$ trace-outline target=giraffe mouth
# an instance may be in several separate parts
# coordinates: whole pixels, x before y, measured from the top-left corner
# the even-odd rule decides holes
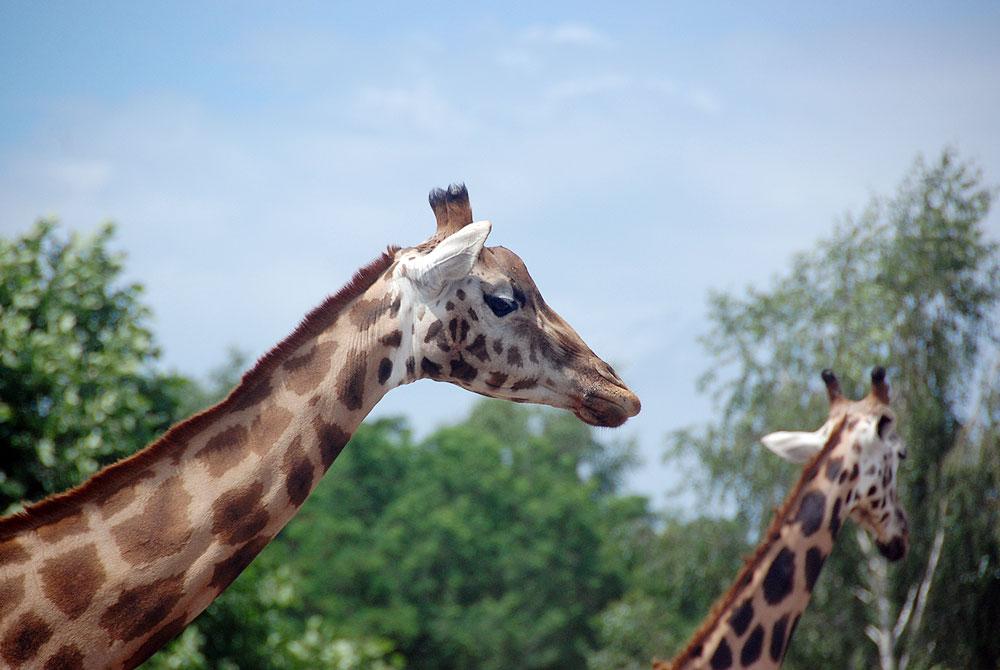
[[[581,420],[590,425],[598,427],[617,427],[621,425],[629,418],[636,415],[641,407],[640,401],[629,389],[623,388],[616,388],[614,393],[607,394],[590,391],[584,394],[580,402],[573,410],[574,414]]]
[[[901,536],[894,536],[888,543],[876,542],[876,546],[880,553],[889,561],[894,562],[899,560],[905,555],[907,548],[907,543]]]

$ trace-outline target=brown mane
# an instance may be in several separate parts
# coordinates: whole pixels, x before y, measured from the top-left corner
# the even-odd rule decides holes
[[[818,475],[820,463],[840,441],[846,415],[843,415],[835,425],[826,444],[805,466],[797,482],[780,507],[775,513],[767,529],[752,556],[744,560],[744,564],[728,591],[714,603],[707,618],[697,630],[684,650],[673,659],[669,665],[663,666],[657,663],[656,668],[661,667],[675,669],[691,659],[695,650],[703,645],[709,633],[716,627],[721,616],[735,601],[740,592],[749,584],[755,571],[774,543],[780,536],[780,530],[789,514],[792,506],[806,485]]]
[[[343,308],[373,285],[392,265],[398,247],[390,246],[383,254],[356,272],[346,285],[307,314],[291,334],[262,356],[250,370],[244,374],[239,384],[220,402],[172,426],[163,435],[141,450],[104,468],[76,487],[27,506],[21,511],[0,519],[0,544],[19,534],[73,516],[78,509],[78,499],[113,493],[131,481],[129,477],[141,472],[177,444],[182,444],[195,435],[220,412],[240,409],[251,406],[270,390],[267,380],[281,362],[308,340],[332,325]]]

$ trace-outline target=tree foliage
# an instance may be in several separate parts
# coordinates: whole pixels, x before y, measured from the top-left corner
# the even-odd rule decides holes
[[[0,239],[0,445],[0,513],[78,483],[104,465],[129,454],[149,442],[178,418],[177,409],[190,384],[181,377],[155,373],[150,366],[159,354],[148,326],[149,309],[141,302],[141,286],[122,283],[122,256],[108,250],[114,227],[106,225],[91,236],[62,235],[54,222],[42,221],[16,240]]]

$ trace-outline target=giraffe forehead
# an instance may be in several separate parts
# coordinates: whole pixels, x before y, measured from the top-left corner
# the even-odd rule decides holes
[[[504,247],[494,247],[484,248],[474,271],[480,273],[485,278],[504,278],[508,279],[525,291],[537,291],[536,285],[522,260],[515,253]]]

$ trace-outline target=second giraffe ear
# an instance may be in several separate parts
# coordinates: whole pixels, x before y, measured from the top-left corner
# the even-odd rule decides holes
[[[419,286],[434,295],[440,292],[448,282],[458,280],[468,275],[475,263],[491,230],[491,223],[487,221],[479,221],[466,226],[442,240],[435,248],[425,255],[406,263],[405,268],[406,274]]]
[[[761,440],[765,447],[784,459],[794,463],[804,463],[823,448],[826,441],[826,432],[822,430],[814,432],[800,432],[780,431],[763,436]]]

